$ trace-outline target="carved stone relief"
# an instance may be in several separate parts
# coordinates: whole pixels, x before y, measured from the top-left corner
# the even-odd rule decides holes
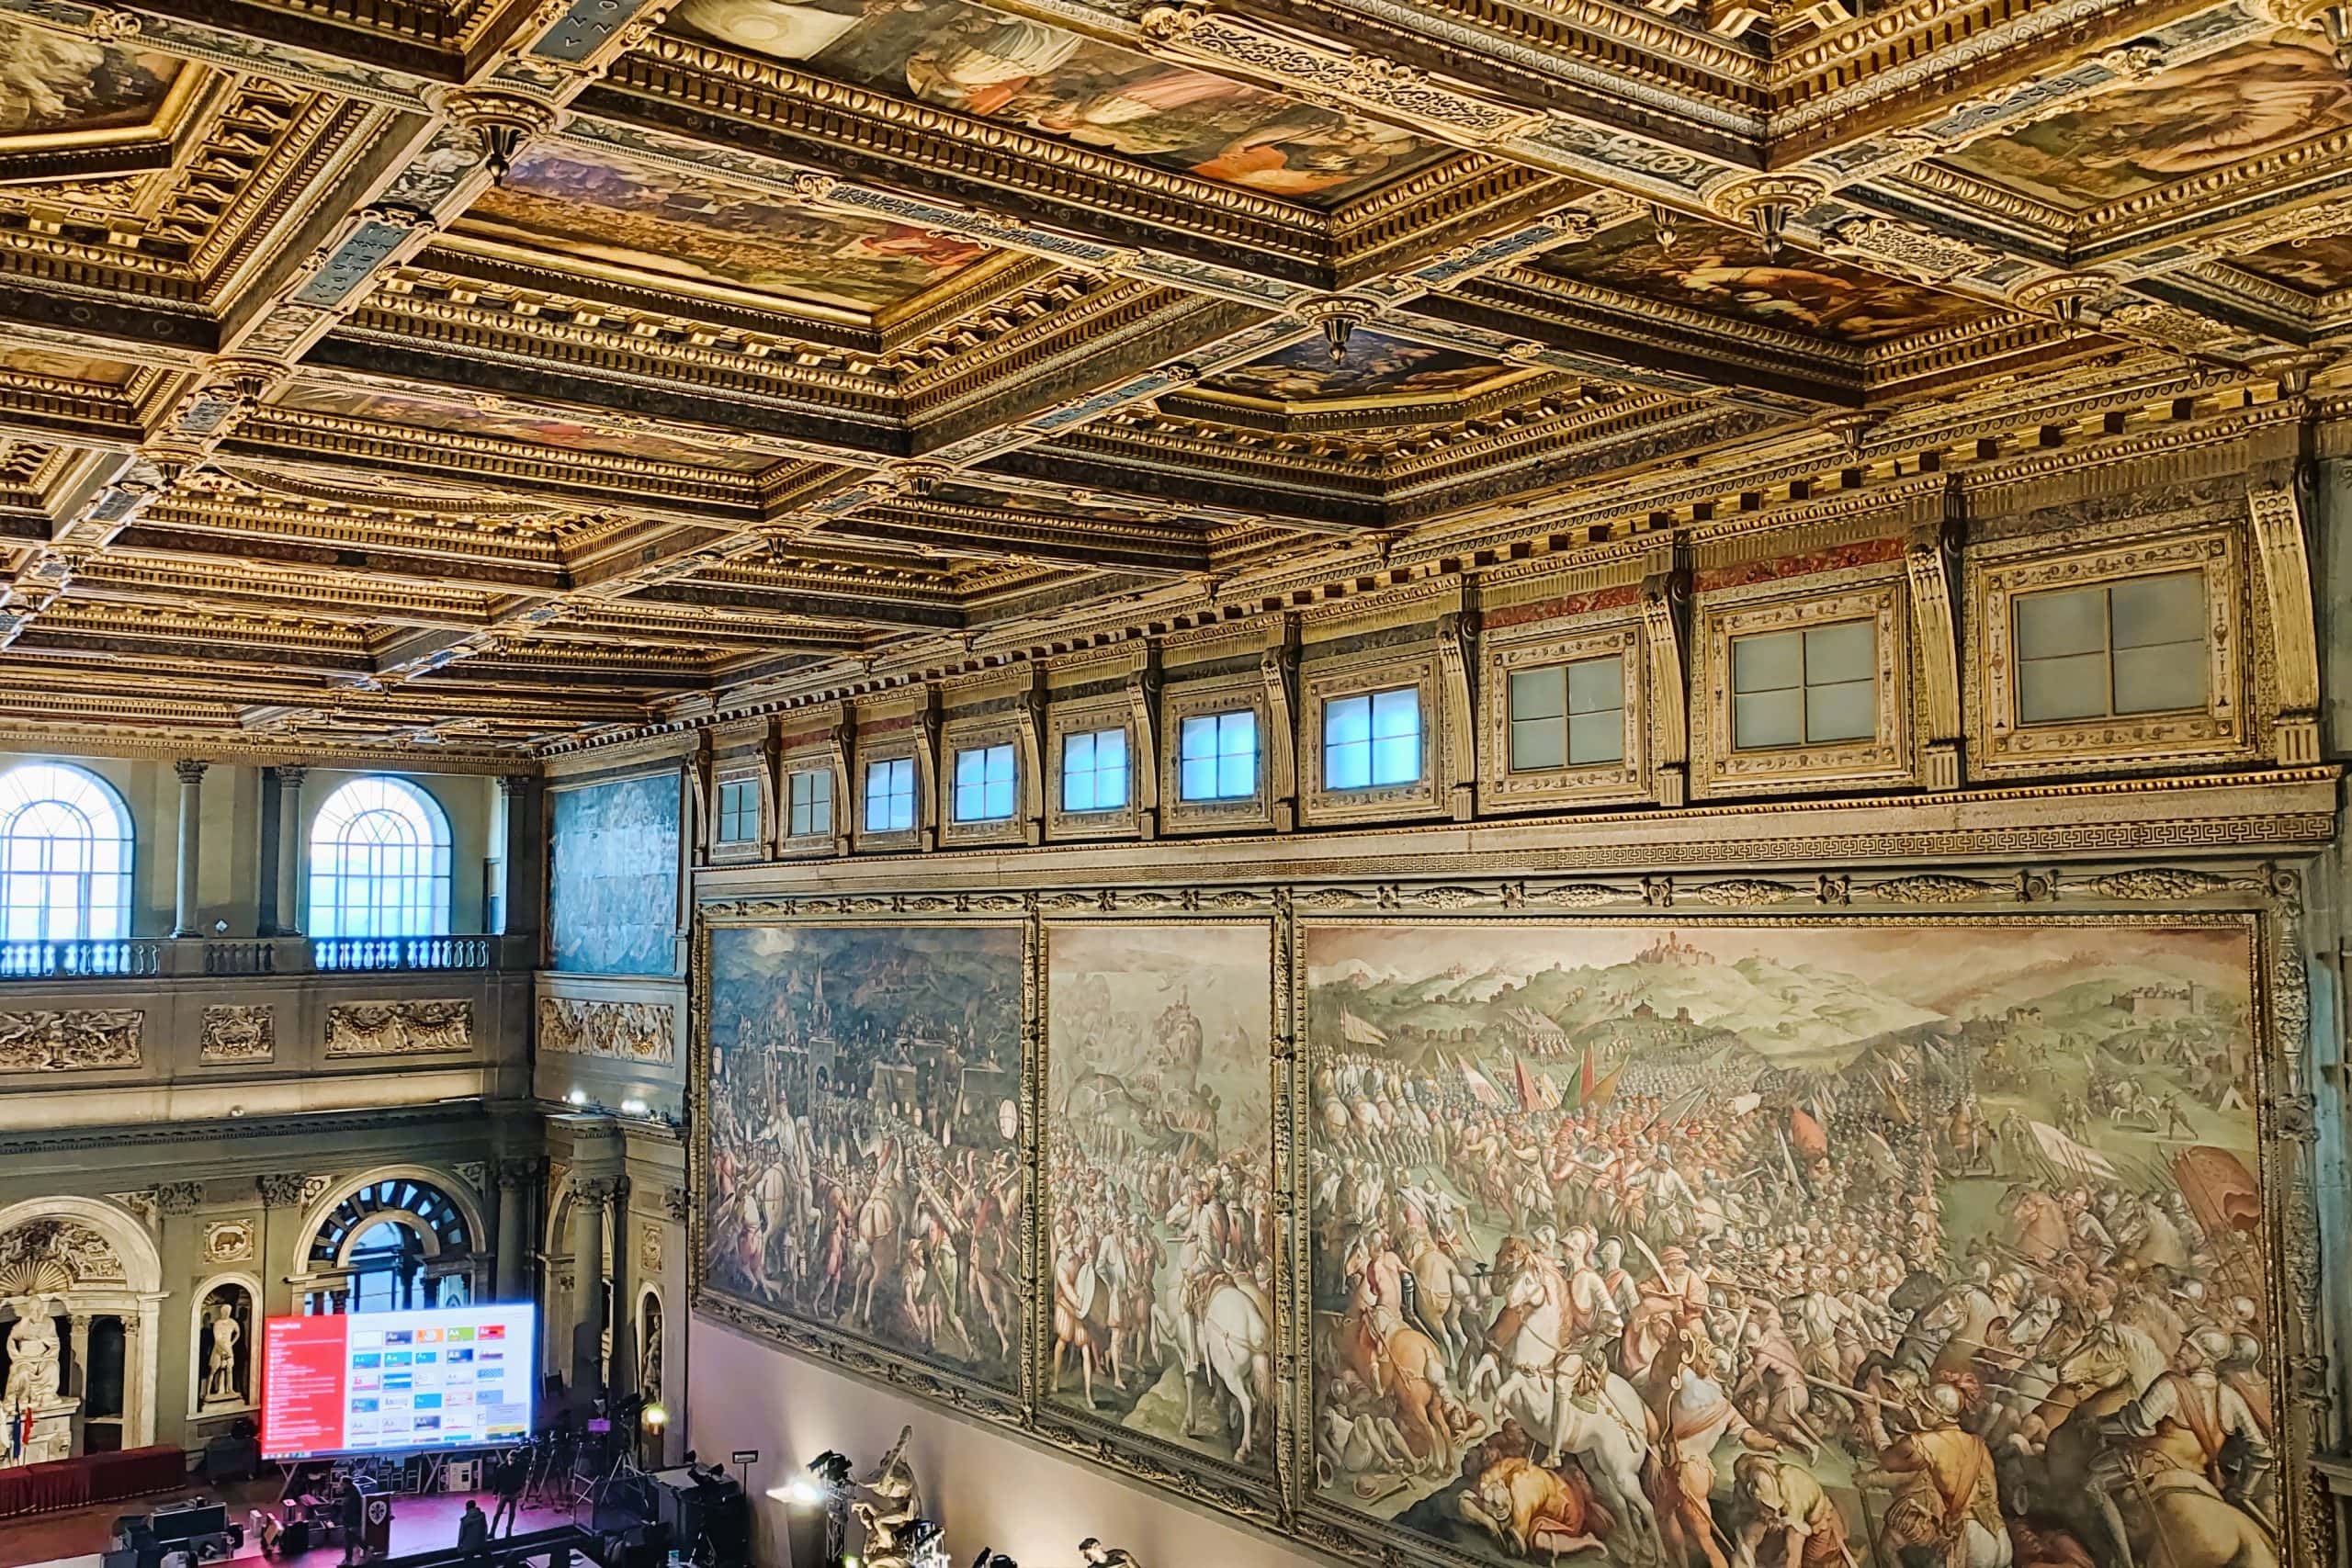
[[[68,1220],[42,1219],[21,1225],[0,1236],[0,1299],[58,1294],[80,1285],[122,1283],[127,1279],[124,1264],[109,1242],[96,1231]]]
[[[256,1242],[255,1226],[251,1220],[240,1219],[208,1223],[202,1231],[202,1256],[207,1263],[227,1263],[251,1260],[254,1256]]]
[[[472,1048],[472,1003],[463,999],[337,1004],[327,1010],[324,1054],[328,1058],[461,1053]]]
[[[136,1067],[141,1064],[141,1043],[145,1014],[139,1009],[78,1009],[71,1010],[18,1010],[0,1012],[0,1072],[68,1072]]]
[[[675,1062],[675,1013],[671,1004],[548,996],[539,999],[537,1047],[543,1051],[669,1066]]]
[[[199,1045],[199,1061],[206,1064],[266,1062],[273,1059],[275,1043],[275,1009],[266,1005],[221,1005],[204,1008]]]

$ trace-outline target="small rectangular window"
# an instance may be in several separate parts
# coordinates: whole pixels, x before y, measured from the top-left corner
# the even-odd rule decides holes
[[[959,750],[956,754],[952,819],[959,823],[1008,820],[1014,811],[1014,750],[1010,743]]]
[[[2208,705],[2206,608],[2202,573],[2186,572],[2131,579],[2098,587],[2025,594],[2014,600],[2018,723],[2028,725],[2203,709]]]
[[[1128,802],[1128,768],[1126,734],[1124,728],[1114,728],[1066,736],[1063,744],[1062,767],[1063,809],[1067,812],[1107,811],[1124,807]]]
[[[1853,621],[1796,630],[1736,637],[1732,640],[1732,731],[1735,749],[1753,750],[1871,739],[1876,733],[1875,673],[1875,627],[1871,621]]]
[[[1511,672],[1509,684],[1510,769],[1513,772],[1548,770],[1623,761],[1623,660],[1612,656]]]
[[[1257,794],[1258,741],[1254,709],[1243,709],[1227,713],[1184,718],[1180,730],[1180,797],[1185,801],[1247,799]]]
[[[1323,710],[1324,785],[1332,789],[1354,789],[1417,782],[1421,773],[1419,693],[1416,685],[1326,700]]]
[[[831,833],[832,774],[831,768],[794,772],[788,780],[788,833],[795,838]]]
[[[866,767],[864,819],[865,832],[876,833],[910,830],[914,827],[915,808],[914,764],[910,757],[873,761]]]
[[[718,841],[724,844],[738,844],[755,841],[760,837],[760,807],[758,782],[755,778],[723,781],[718,789]]]

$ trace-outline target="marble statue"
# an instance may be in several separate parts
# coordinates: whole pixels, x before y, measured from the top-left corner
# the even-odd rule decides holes
[[[212,1317],[207,1325],[209,1344],[200,1404],[242,1403],[245,1395],[238,1374],[237,1348],[243,1334],[231,1302],[224,1300],[215,1303]]]
[[[8,1334],[9,1371],[4,1390],[0,1390],[0,1405],[9,1410],[41,1406],[55,1399],[59,1390],[61,1348],[53,1320],[29,1299],[15,1303],[17,1315]]]

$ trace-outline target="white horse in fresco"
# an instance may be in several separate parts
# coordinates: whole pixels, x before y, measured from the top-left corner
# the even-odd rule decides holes
[[[1235,1460],[1244,1459],[1251,1449],[1261,1409],[1271,1413],[1272,1397],[1273,1314],[1266,1292],[1250,1279],[1221,1272],[1204,1286],[1205,1296],[1197,1313],[1181,1307],[1172,1315],[1185,1397],[1184,1429],[1189,1435],[1194,1419],[1194,1378],[1201,1374],[1213,1394],[1220,1388],[1232,1401],[1239,1417]]]

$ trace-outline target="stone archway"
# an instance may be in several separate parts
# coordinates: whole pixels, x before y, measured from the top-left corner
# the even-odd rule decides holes
[[[128,1212],[96,1200],[62,1196],[24,1201],[0,1210],[0,1343],[6,1347],[7,1370],[0,1381],[0,1406],[32,1415],[31,1436],[12,1460],[0,1450],[0,1464],[35,1462],[88,1450],[91,1446],[137,1447],[153,1440],[163,1270],[153,1240]],[[118,1331],[120,1337],[119,1402],[110,1367],[103,1409],[93,1403],[93,1344],[110,1347]]]

